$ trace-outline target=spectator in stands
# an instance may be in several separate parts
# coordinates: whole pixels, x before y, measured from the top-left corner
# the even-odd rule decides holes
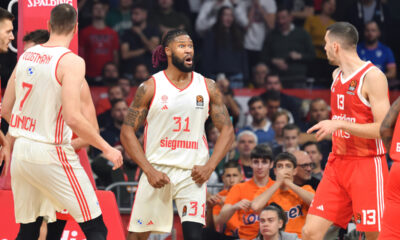
[[[233,7],[232,2],[231,0],[212,0],[208,1],[204,1],[201,5],[201,9],[200,7],[199,13],[196,20],[195,27],[197,33],[202,36],[209,30],[211,29],[213,25],[217,22],[217,14],[220,8],[225,7]]]
[[[146,65],[144,64],[137,64],[134,72],[133,81],[135,86],[139,86],[140,84],[148,79],[149,79],[150,75],[149,71]]]
[[[253,176],[253,170],[251,166],[251,153],[256,146],[258,142],[257,136],[251,131],[245,130],[240,133],[237,137],[237,148],[239,155],[238,163],[240,164],[242,170],[241,171],[243,178],[244,181],[250,180]]]
[[[160,42],[160,33],[156,26],[148,25],[147,16],[147,9],[141,4],[135,4],[132,8],[132,27],[125,31],[121,39],[121,56],[123,61],[121,62],[122,73],[129,77],[133,76],[133,70],[136,65],[141,64],[145,64],[147,67],[147,69],[152,69],[152,62],[151,64],[152,57],[152,53]]]
[[[260,227],[260,233],[257,240],[272,240],[276,239],[283,240],[299,240],[297,234],[293,233],[288,233],[284,232],[288,219],[286,212],[277,204],[271,203],[261,211],[259,215]]]
[[[252,69],[252,73],[251,80],[249,84],[250,88],[257,88],[255,89],[261,88],[265,88],[266,83],[266,79],[269,73],[269,69],[268,67],[265,63],[261,62],[258,62]]]
[[[301,106],[301,102],[302,100],[296,97],[288,95],[282,92],[283,89],[282,86],[279,75],[275,74],[271,74],[267,76],[266,81],[266,90],[268,91],[272,90],[279,91],[280,93],[280,99],[281,107],[284,109],[288,110],[292,115],[295,123],[297,123],[297,124],[301,122],[301,112],[300,110]],[[264,98],[263,95],[260,97]]]
[[[296,157],[290,153],[285,152],[276,156],[274,163],[274,170],[276,177],[275,183],[267,189],[258,192],[251,205],[252,210],[257,212],[261,210],[270,203],[274,202],[282,207],[288,214],[289,219],[286,228],[286,232],[296,233],[300,239],[301,237],[302,228],[305,223],[307,212],[315,193],[312,187],[308,185],[297,186],[294,182],[294,177],[297,171],[297,164]]]
[[[223,190],[218,193],[207,198],[207,215],[206,226],[209,228],[213,228],[219,231],[223,230],[223,235],[218,237],[225,239],[230,238],[226,236],[237,237],[237,232],[240,222],[236,212],[230,219],[223,227],[218,226],[214,226],[214,222],[219,222],[219,215],[230,189],[235,185],[241,182],[242,178],[241,169],[238,163],[234,161],[229,161],[224,165],[224,169],[222,177],[223,183],[224,183]],[[204,237],[203,235],[203,239],[210,239],[210,237]]]
[[[308,130],[308,129],[316,124],[321,121],[330,119],[330,113],[329,106],[325,101],[325,100],[321,98],[317,98],[315,99],[314,99],[310,102],[309,119],[306,123],[304,129],[304,131]]]
[[[268,90],[260,96],[263,100],[267,108],[267,116],[270,121],[272,120],[272,116],[278,112],[279,111],[286,110],[289,115],[289,123],[294,123],[294,121],[291,113],[289,112],[285,109],[281,108],[281,105],[280,92],[275,90]]]
[[[173,7],[174,3],[174,0],[158,0],[158,7],[151,19],[153,23],[154,21],[154,25],[158,26],[162,34],[164,34],[170,30],[175,29],[183,29],[190,33],[192,29],[191,24],[189,18],[185,14],[175,11]]]
[[[273,165],[272,156],[272,152],[267,145],[257,145],[252,152],[251,164],[254,174],[251,180],[234,185],[229,192],[225,200],[225,203],[221,210],[218,220],[215,224],[223,224],[229,221],[233,217],[236,212],[240,223],[238,234],[240,239],[253,239],[258,235],[259,227],[257,213],[251,209],[251,202],[258,191],[263,191],[273,185],[274,181],[270,180],[269,173]]]
[[[120,36],[122,35],[124,31],[130,29],[132,26],[131,13],[131,9],[133,2],[133,0],[120,0],[119,3],[119,8],[117,9],[110,9],[106,17],[106,21],[107,25],[115,30],[119,35]]]
[[[102,77],[104,78],[108,78],[115,79],[119,78],[119,73],[117,64],[113,62],[108,62],[103,66],[102,73]]]
[[[121,99],[123,99],[123,95],[121,87],[117,85],[112,85],[114,86],[110,86],[107,93],[108,97],[99,100],[96,105],[96,112],[98,116],[98,121],[100,129],[101,128],[103,128],[112,123],[111,113],[110,109],[113,101]]]
[[[368,60],[372,62],[376,66],[384,73],[388,79],[394,79],[396,76],[396,64],[392,50],[387,46],[381,43],[379,39],[381,35],[380,30],[378,25],[374,20],[365,24],[364,37],[364,42],[359,43],[357,47],[357,52],[361,59],[366,61]]]
[[[283,129],[289,122],[289,113],[285,110],[281,110],[283,111],[279,111],[274,114],[271,119],[272,123],[272,128],[273,128],[275,132],[275,136],[274,141],[270,144],[272,148],[273,149],[278,148],[278,147],[283,145],[284,140],[283,133]]]
[[[308,154],[304,151],[302,151],[298,150],[298,151],[293,152],[293,154],[296,158],[297,162],[296,172],[294,176],[294,183],[299,186],[309,185],[315,190],[316,190],[320,181],[316,178],[312,176],[313,165],[314,165],[311,159]]]
[[[286,2],[290,2],[289,8],[287,9],[291,9],[292,15],[294,19],[293,21],[295,25],[299,27],[303,27],[304,23],[307,18],[308,17],[313,15],[315,11],[314,8],[314,0],[286,0]]]
[[[100,134],[104,139],[106,141],[112,146],[114,146],[118,143],[120,143],[120,133],[122,124],[128,112],[128,106],[125,100],[123,99],[117,99],[112,102],[111,112],[112,124],[109,125],[104,128],[105,129],[100,132]]]
[[[276,156],[280,153],[285,152],[290,152],[292,153],[300,149],[299,145],[299,141],[300,131],[299,127],[294,124],[288,124],[283,127],[282,131],[283,137],[283,145],[277,147],[273,149],[274,156]]]
[[[80,54],[88,64],[86,66],[86,74],[88,78],[94,78],[100,76],[104,65],[108,62],[112,61],[117,64],[119,60],[119,38],[116,32],[105,24],[105,18],[107,10],[107,6],[101,2],[94,2],[92,10],[92,24],[82,30],[79,35],[79,50]]]
[[[133,100],[132,97],[130,96],[131,90],[131,83],[129,79],[125,78],[119,78],[117,82],[117,85],[120,86],[123,94],[123,100],[124,98],[129,106],[132,101]]]
[[[282,78],[282,81],[293,87],[299,86],[303,86],[307,71],[307,63],[315,58],[315,53],[310,36],[303,28],[295,27],[292,22],[292,16],[290,10],[282,8],[280,8],[277,13],[277,29],[271,32],[264,43],[262,55],[263,60],[271,65],[279,74]]]
[[[202,60],[203,66],[202,66],[205,76],[214,78],[217,73],[224,73],[229,80],[230,84],[233,88],[242,88],[244,85],[244,81],[248,79],[248,71],[247,54],[243,47],[243,40],[244,34],[241,28],[236,24],[232,7],[225,6],[220,8],[217,17],[217,21],[213,26],[211,30],[206,32],[203,43],[203,53]]]
[[[256,96],[251,98],[248,102],[249,112],[252,118],[252,123],[238,131],[248,130],[252,131],[256,134],[258,139],[258,143],[269,143],[273,141],[275,133],[271,126],[271,122],[267,119],[267,109],[264,103],[260,97]]]
[[[49,37],[49,32],[46,30],[39,29],[31,32],[27,34],[23,37],[24,49],[24,51],[29,48],[33,46],[38,44],[42,44],[48,41]]]
[[[328,62],[324,48],[325,44],[325,40],[324,39],[327,27],[331,25],[336,22],[332,18],[336,8],[336,0],[322,0],[322,10],[320,14],[316,15],[312,15],[307,18],[304,25],[304,29],[310,34],[314,48],[315,46],[316,58],[312,64],[312,69],[309,74],[314,77],[317,84],[320,84],[326,87],[329,87],[331,83],[331,75],[333,68]]]
[[[319,180],[321,180],[323,175],[323,172],[321,164],[323,157],[318,145],[316,142],[306,142],[303,146],[303,150],[308,154],[313,163],[312,176]]]
[[[249,70],[258,63],[260,59],[260,55],[265,38],[269,35],[271,30],[274,29],[275,25],[276,4],[274,0],[253,0],[251,1],[239,1],[235,9],[235,15],[238,22],[246,31],[244,39],[244,47],[247,51],[248,58],[249,64]]]
[[[239,105],[234,98],[234,93],[231,87],[229,86],[231,85],[230,81],[226,78],[225,74],[218,74],[216,79],[217,83],[217,85],[219,89],[223,95],[223,100],[227,108],[229,114],[232,118],[233,126],[235,126],[239,119],[240,111],[240,107]]]
[[[365,24],[371,21],[375,21],[383,32],[385,37],[386,27],[385,29],[389,15],[387,11],[386,5],[384,4],[382,0],[356,0],[352,1],[352,5],[347,9],[346,20],[354,25],[357,29],[359,33],[363,33]],[[360,40],[363,40],[363,34],[359,35]]]

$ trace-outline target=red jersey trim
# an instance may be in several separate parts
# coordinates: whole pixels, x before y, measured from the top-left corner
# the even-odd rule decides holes
[[[63,46],[46,46],[42,44],[39,45],[46,48],[50,48],[61,47],[65,47]]]
[[[156,94],[156,81],[153,75],[152,77],[154,84],[154,91],[152,99],[149,106],[149,111],[151,107],[155,98]]]
[[[208,116],[210,112],[211,97],[210,99],[210,96],[208,86],[206,80],[205,76],[204,78],[203,76],[204,80],[204,81],[207,92],[209,100],[208,105]]]
[[[163,72],[165,76],[170,83],[172,85],[176,88],[181,91],[183,91],[189,87],[192,83],[193,82],[194,74],[192,70],[191,74],[192,72],[191,81],[185,88],[182,89],[176,86],[168,77],[165,72],[165,69]]]
[[[58,79],[57,74],[57,69],[60,61],[62,57],[69,53],[72,53],[72,51],[68,51],[70,52],[67,52],[61,55],[56,64],[55,71],[55,78],[61,87],[62,85],[62,84],[60,80]]]
[[[371,106],[367,99],[365,99],[361,92],[364,81],[365,76],[371,69],[376,68],[376,67],[372,65],[366,70],[365,71],[365,72],[361,75],[358,88],[357,90],[357,94],[361,102],[367,106],[367,107],[371,107]]]

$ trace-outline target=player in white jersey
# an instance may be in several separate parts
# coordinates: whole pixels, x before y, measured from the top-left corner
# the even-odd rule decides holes
[[[107,158],[114,163],[114,168],[118,168],[122,163],[121,153],[106,143],[87,119],[81,114],[81,89],[84,85],[85,63],[81,58],[74,54],[67,48],[77,30],[77,13],[71,5],[61,4],[53,8],[48,26],[50,30],[50,38],[48,42],[31,48],[21,55],[15,71],[15,77],[8,86],[16,90],[8,93],[9,102],[15,102],[10,119],[10,140],[14,143],[11,170],[16,222],[22,223],[17,239],[33,239],[37,238],[43,215],[50,222],[55,220],[55,211],[67,210],[80,225],[87,239],[106,239],[107,231],[102,218],[100,208],[92,186],[80,163],[71,145],[72,130],[82,139],[103,151]],[[6,113],[11,110],[5,109]]]
[[[14,39],[13,30],[13,26],[12,21],[14,20],[14,16],[9,12],[6,9],[0,8],[0,53],[4,53],[8,51],[8,46],[10,42]],[[10,160],[10,152],[8,151],[9,147],[5,146],[9,143],[8,142],[3,134],[0,130],[0,144],[2,147],[0,151],[0,176],[4,176],[7,175],[8,167]],[[0,110],[1,108],[1,98],[0,100]],[[1,115],[0,120],[1,122]],[[4,165],[3,163],[4,160]]]
[[[135,199],[130,222],[128,239],[147,239],[151,232],[170,232],[172,227],[173,213],[173,200],[175,201],[182,223],[184,239],[189,240],[202,239],[202,227],[205,223],[206,182],[217,165],[226,154],[234,140],[233,127],[219,91],[214,81],[207,79],[193,71],[193,58],[194,52],[192,40],[184,30],[171,30],[164,37],[161,44],[153,54],[153,64],[156,68],[160,62],[167,62],[167,68],[157,73],[139,86],[121,131],[121,141],[129,155],[140,166],[144,173],[141,177]],[[204,126],[209,114],[215,126],[219,129],[220,134],[211,157],[209,158]],[[145,127],[144,147],[140,145],[135,133],[143,123]]]

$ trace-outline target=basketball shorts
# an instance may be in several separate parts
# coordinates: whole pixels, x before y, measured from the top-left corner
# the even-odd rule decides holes
[[[191,174],[191,170],[177,168],[173,167],[156,165],[156,169],[167,174],[171,182],[160,189],[153,188],[149,183],[145,173],[141,176],[133,205],[129,228],[129,232],[146,232],[148,231],[160,233],[171,232],[173,221],[173,201],[174,199],[181,222],[190,221],[205,224],[206,192],[206,184],[198,185],[192,179]]]
[[[21,137],[16,139],[12,155],[11,170],[11,183],[15,207],[15,215],[17,223],[28,223],[36,221],[37,217],[42,216],[50,222],[56,221],[56,211],[63,212],[67,210],[77,222],[86,222],[101,215],[101,210],[92,185],[87,175],[82,167],[76,154],[70,145],[55,145],[40,143]]]
[[[379,237],[379,240],[396,240],[400,238],[400,223],[399,219],[400,213],[400,162],[394,162],[391,168],[388,180],[386,187],[385,198],[385,206],[382,224],[382,230]]]
[[[353,215],[357,231],[370,232],[376,232],[381,230],[381,224],[384,206],[384,188],[388,175],[388,168],[385,156],[366,157],[340,156],[330,154],[322,179],[318,187],[308,213],[322,217],[345,229]]]

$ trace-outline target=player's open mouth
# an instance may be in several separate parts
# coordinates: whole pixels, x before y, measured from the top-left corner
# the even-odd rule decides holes
[[[186,64],[192,65],[192,57],[189,56],[184,59],[184,60]]]

